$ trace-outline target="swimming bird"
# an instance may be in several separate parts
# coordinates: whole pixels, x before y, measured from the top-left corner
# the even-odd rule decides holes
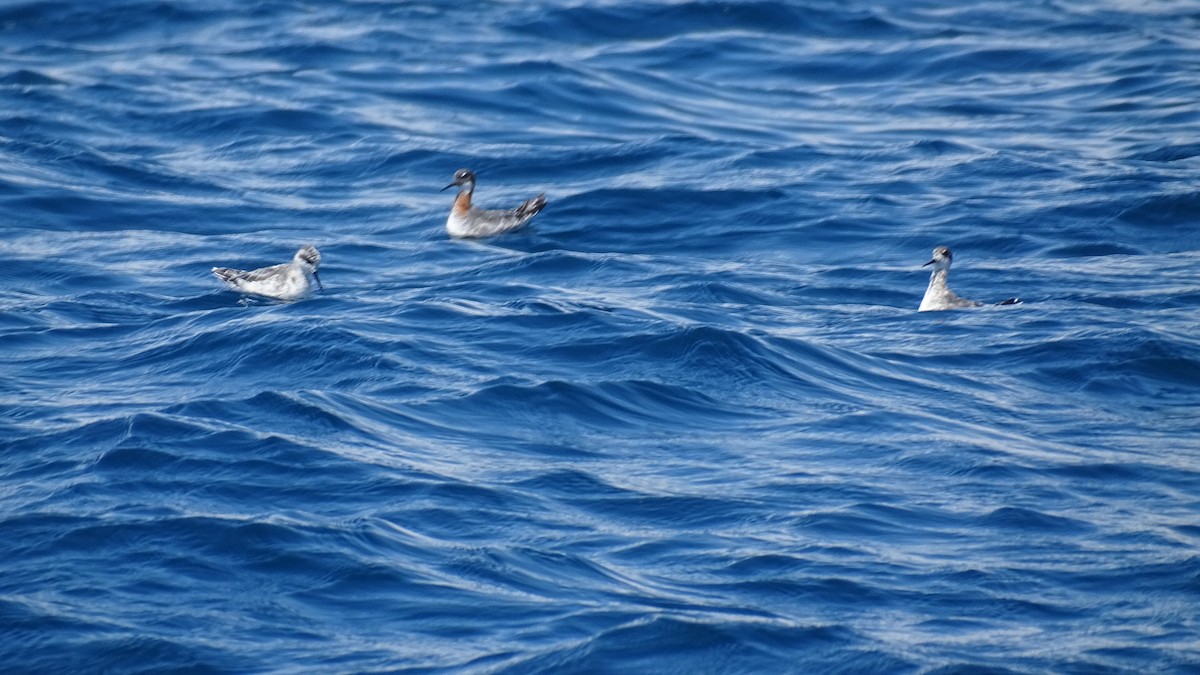
[[[952,252],[947,246],[939,246],[933,249],[932,259],[922,266],[934,265],[926,292],[919,307],[918,312],[934,311],[983,306],[982,302],[962,298],[949,289],[947,282],[948,273],[952,262]],[[997,304],[1002,305],[1018,304],[1020,300],[1016,298],[1010,298]]]
[[[513,209],[485,210],[472,205],[472,198],[476,177],[471,170],[463,168],[455,172],[453,182],[446,186],[442,191],[458,185],[459,189],[446,223],[446,229],[452,237],[481,237],[499,234],[517,229],[542,210],[546,204],[544,193],[526,201]]]
[[[295,300],[307,296],[311,290],[312,280],[316,281],[319,288],[323,290],[317,271],[320,261],[320,252],[312,245],[304,245],[296,253],[291,262],[248,271],[216,267],[211,270],[213,274],[233,287],[243,292],[282,300]]]

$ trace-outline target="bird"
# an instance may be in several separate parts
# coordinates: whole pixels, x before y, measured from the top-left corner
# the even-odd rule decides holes
[[[514,209],[487,210],[472,206],[472,197],[476,180],[475,174],[471,170],[464,168],[455,172],[453,182],[441,189],[442,191],[458,185],[459,190],[446,222],[446,229],[452,237],[464,238],[485,237],[512,231],[522,226],[545,207],[546,203],[543,193],[522,203]]]
[[[919,312],[966,308],[983,306],[985,303],[960,297],[948,288],[947,279],[953,256],[951,250],[945,246],[937,246],[932,253],[932,259],[922,266],[934,265],[927,289],[918,309]],[[1017,304],[1021,301],[1017,298],[1010,298],[996,304],[1003,305]]]
[[[236,289],[251,294],[287,301],[300,299],[311,293],[312,281],[315,280],[319,288],[323,290],[318,274],[320,259],[320,252],[313,245],[304,245],[296,253],[291,262],[247,271],[221,267],[212,268],[213,274]]]

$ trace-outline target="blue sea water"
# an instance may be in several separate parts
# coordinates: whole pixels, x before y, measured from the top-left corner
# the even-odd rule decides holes
[[[486,2],[39,0],[0,3],[0,671],[7,673],[105,672],[840,673],[1200,673],[1200,3],[1190,1],[850,2]],[[483,241],[451,241],[443,230],[454,169],[478,173],[477,202],[503,208],[544,191],[550,204],[524,231]],[[213,265],[248,268],[283,262],[304,242],[321,248],[324,291],[294,304],[242,298],[208,274]],[[971,299],[1023,298],[1021,306],[917,314],[932,247],[954,248],[953,289]]]

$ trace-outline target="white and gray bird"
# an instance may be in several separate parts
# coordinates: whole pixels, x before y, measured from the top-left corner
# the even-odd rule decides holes
[[[513,209],[486,210],[471,205],[476,178],[472,171],[464,168],[455,172],[453,182],[446,186],[442,191],[458,185],[459,191],[455,199],[446,223],[446,229],[452,237],[467,238],[491,236],[515,230],[523,225],[544,208],[546,204],[544,193],[526,201]]]
[[[952,252],[947,246],[939,246],[933,249],[932,259],[922,266],[934,265],[927,289],[919,307],[918,312],[935,311],[983,306],[985,303],[963,298],[954,293],[947,285],[947,279],[952,260]],[[1003,305],[1017,304],[1021,301],[1016,298],[1010,298],[996,304]]]
[[[304,245],[296,253],[291,262],[247,271],[221,267],[214,267],[211,272],[220,279],[241,292],[289,301],[303,298],[311,292],[313,280],[323,290],[318,274],[321,253],[312,245]]]

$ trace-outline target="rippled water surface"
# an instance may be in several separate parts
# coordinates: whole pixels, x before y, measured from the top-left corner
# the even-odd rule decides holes
[[[152,2],[6,1],[0,8],[0,665],[5,672],[708,672],[713,673],[1198,672],[1200,646],[1200,4],[1193,2],[602,2],[598,3]],[[482,241],[452,241],[443,230],[455,168],[478,173],[477,201],[499,208],[545,192],[550,205],[523,231]],[[321,248],[324,291],[294,304],[241,297],[208,274],[213,265],[249,268],[287,261],[303,242]],[[955,249],[954,290],[989,303],[1020,295],[1023,305],[917,314],[932,247]]]

